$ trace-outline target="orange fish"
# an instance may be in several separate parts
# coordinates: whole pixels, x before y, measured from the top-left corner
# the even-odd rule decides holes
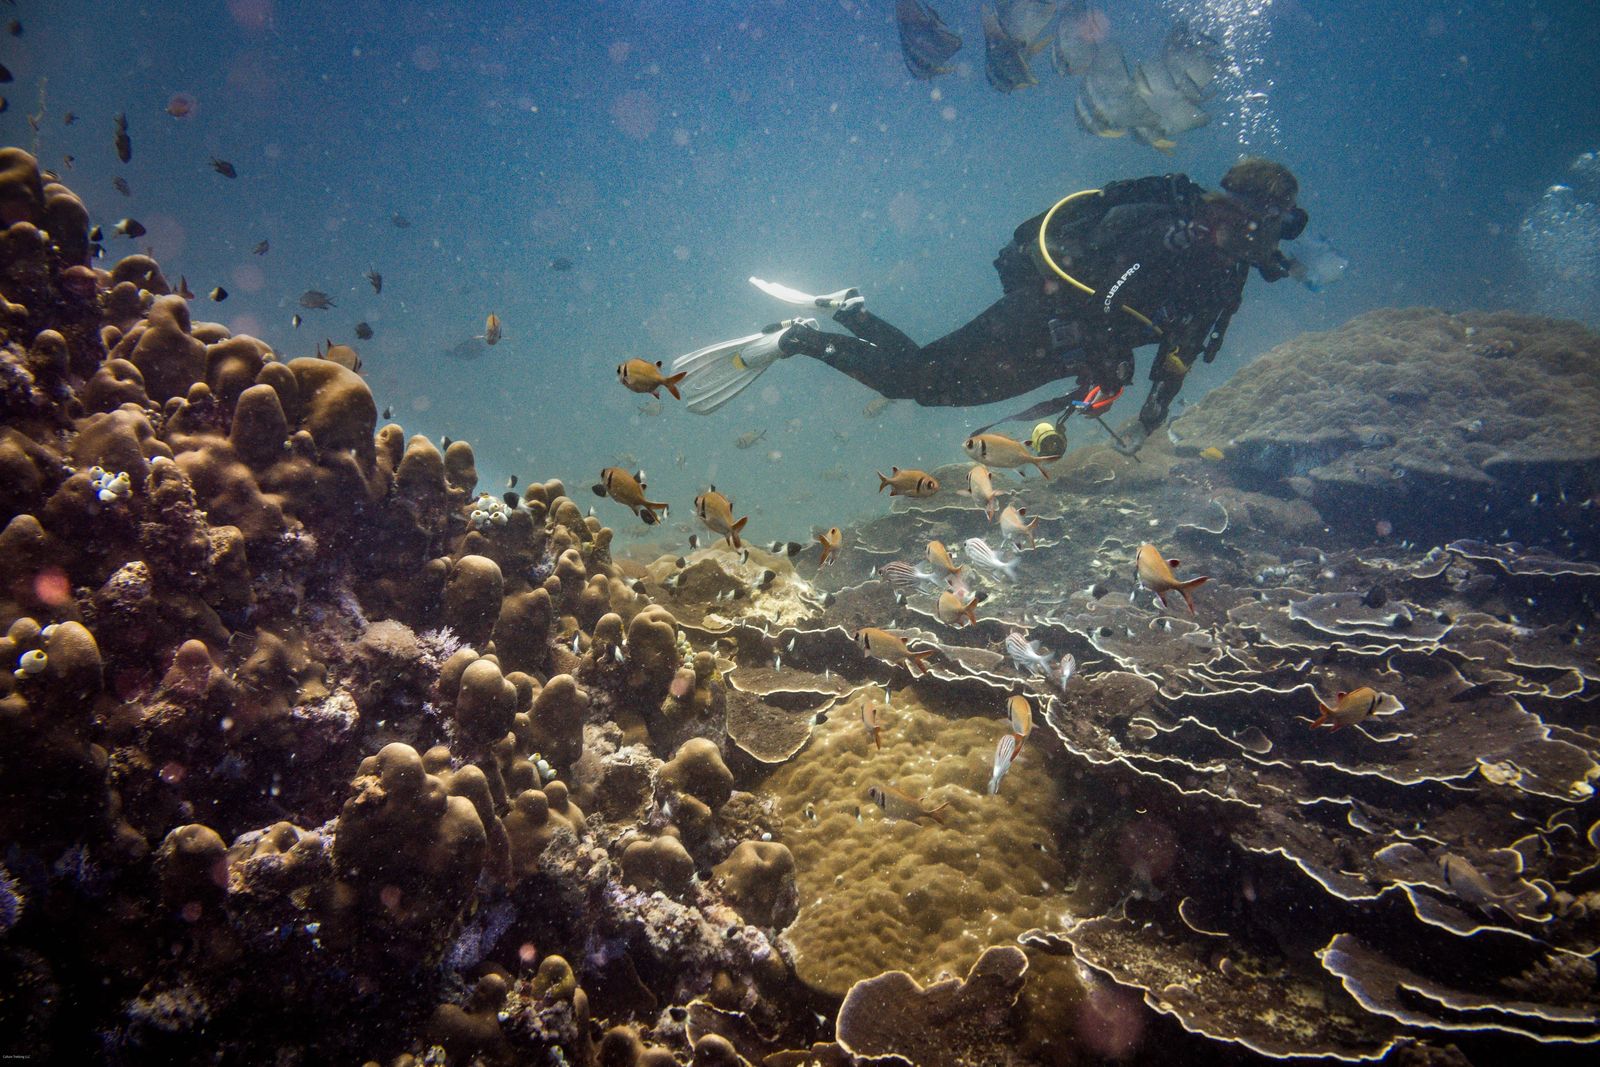
[[[964,442],[964,449],[971,458],[979,463],[997,467],[1018,468],[1031,464],[1037,467],[1044,478],[1048,479],[1049,475],[1045,464],[1054,462],[1061,457],[1042,457],[1034,455],[1021,442],[1001,434],[984,433],[971,436]]]
[[[924,498],[934,495],[939,489],[938,481],[923,471],[914,469],[902,470],[897,467],[891,467],[891,476],[887,477],[876,471],[880,481],[879,493],[886,487],[891,487],[890,496],[906,496],[916,498]]]
[[[1028,509],[1007,505],[1000,514],[1000,525],[1004,537],[1014,543],[1025,535],[1031,548],[1036,548],[1034,530],[1040,520],[1036,517],[1027,523],[1023,521]]]
[[[1146,589],[1154,593],[1163,605],[1167,606],[1165,594],[1172,591],[1181,593],[1191,613],[1195,613],[1195,606],[1190,591],[1209,580],[1209,576],[1202,576],[1180,582],[1172,570],[1182,562],[1176,559],[1166,560],[1155,546],[1147,543],[1138,548],[1136,560],[1136,570],[1139,583]]]
[[[864,627],[857,630],[854,636],[857,643],[865,652],[888,663],[906,663],[913,676],[926,671],[925,660],[933,654],[933,650],[912,653],[903,639],[882,629],[873,627]]]
[[[1372,688],[1364,686],[1348,692],[1337,692],[1334,706],[1323,705],[1319,699],[1318,706],[1321,713],[1318,719],[1310,724],[1313,728],[1326,726],[1334,730],[1358,723],[1369,717],[1375,710],[1382,697]]]
[[[926,556],[928,561],[946,572],[947,576],[957,574],[962,570],[962,566],[954,563],[945,545],[940,540],[933,540],[928,543]]]
[[[601,471],[601,483],[593,487],[598,495],[607,495],[630,509],[648,525],[655,525],[661,520],[657,512],[668,510],[668,503],[648,501],[645,496],[646,485],[643,479],[643,471],[634,476],[619,467],[608,467]]]
[[[957,490],[958,494],[970,496],[981,501],[984,506],[986,518],[993,522],[995,517],[996,507],[999,495],[993,486],[991,473],[987,467],[979,463],[973,465],[968,471],[968,488],[964,490]]]
[[[503,335],[502,325],[496,314],[490,313],[487,317],[486,321],[485,334],[481,337],[489,347],[497,344]]]
[[[1008,699],[1008,716],[1011,726],[1012,733],[1020,740],[1026,739],[1033,727],[1032,716],[1032,706],[1026,697],[1021,695],[1014,695]]]
[[[881,742],[880,737],[882,725],[880,710],[876,704],[868,700],[863,703],[861,714],[861,720],[873,742],[876,749],[881,749]]]
[[[979,601],[975,596],[965,604],[957,594],[951,591],[947,591],[940,594],[936,610],[938,618],[945,624],[955,626],[963,617],[972,625],[978,624],[975,609]]]
[[[653,364],[642,359],[635,358],[617,366],[617,374],[619,381],[632,391],[639,393],[648,393],[659,399],[659,389],[665,387],[675,399],[682,399],[676,385],[687,375],[686,371],[668,377],[661,373],[662,361],[657,361]]]
[[[695,510],[702,523],[713,532],[724,536],[735,551],[742,548],[740,533],[748,521],[748,516],[733,521],[731,502],[712,486],[708,491],[695,497],[694,504]]]
[[[942,824],[944,820],[943,811],[948,805],[948,800],[930,808],[926,799],[912,796],[891,786],[875,785],[868,788],[868,798],[883,810],[886,817],[896,820],[916,821],[926,817]]]
[[[832,557],[839,551],[842,541],[842,534],[839,528],[835,527],[823,533],[816,533],[816,539],[822,547],[821,558],[818,567],[827,565]]]

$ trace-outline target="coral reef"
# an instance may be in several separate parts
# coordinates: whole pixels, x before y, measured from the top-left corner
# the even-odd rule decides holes
[[[741,1064],[1220,1062],[1296,1057],[1443,1063],[1580,1052],[1600,1039],[1593,958],[1600,946],[1596,602],[1594,381],[1600,341],[1568,325],[1509,315],[1380,312],[1273,353],[1186,414],[1134,464],[1098,446],[1071,451],[1041,480],[1000,485],[1038,520],[1032,547],[1015,560],[955,549],[985,597],[957,629],[923,586],[894,589],[878,567],[992,534],[981,506],[953,494],[903,502],[853,530],[830,567],[753,545],[636,562],[612,559],[612,532],[549,479],[498,500],[479,491],[475,450],[379,426],[369,384],[334,358],[284,359],[263,342],[199,320],[147,255],[95,267],[84,206],[23,151],[0,149],[0,661],[0,1053],[50,1062]],[[1207,576],[1193,614],[1168,612],[1135,582],[1134,554],[1149,542]],[[851,635],[880,626],[934,653],[921,677],[864,653]],[[1318,705],[1369,688],[1358,722],[1313,731]]]
[[[1511,516],[1525,539],[1594,544],[1600,525],[1583,503],[1600,491],[1600,440],[1591,415],[1600,403],[1600,339],[1580,325],[1505,312],[1449,314],[1427,308],[1368,312],[1330,333],[1301,335],[1271,351],[1172,421],[1170,432],[1182,453],[1218,447],[1242,479],[1306,494],[1329,521],[1367,526],[1386,516],[1401,537],[1498,536]]]

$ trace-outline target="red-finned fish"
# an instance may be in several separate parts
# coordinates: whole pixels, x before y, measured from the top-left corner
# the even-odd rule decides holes
[[[963,618],[973,625],[978,624],[975,610],[979,600],[975,596],[965,603],[955,592],[947,591],[940,594],[936,610],[938,618],[947,625],[957,626]]]
[[[619,381],[632,391],[639,393],[649,393],[659,399],[659,389],[665,387],[675,399],[682,399],[677,385],[686,375],[687,371],[669,376],[662,375],[662,361],[651,363],[643,359],[633,358],[617,366],[617,374]]]
[[[1175,590],[1181,594],[1191,613],[1195,613],[1195,606],[1190,591],[1208,581],[1208,575],[1180,581],[1172,570],[1182,562],[1176,559],[1164,559],[1162,554],[1154,545],[1146,543],[1138,549],[1136,560],[1137,579],[1142,587],[1155,594],[1164,607],[1168,606],[1165,594]]]
[[[1019,740],[1024,740],[1031,733],[1033,726],[1032,706],[1027,697],[1020,695],[1014,695],[1008,699],[1007,710],[1012,732]]]
[[[1018,468],[1031,464],[1038,468],[1042,476],[1048,479],[1049,475],[1046,463],[1055,463],[1061,457],[1040,457],[1030,452],[1021,442],[1001,434],[984,433],[971,436],[964,442],[964,449],[971,458],[980,463],[995,467]]]
[[[818,542],[822,547],[821,556],[818,567],[827,565],[838,552],[842,543],[842,533],[839,528],[835,527],[824,532],[820,532],[815,535]]]
[[[939,489],[939,482],[924,471],[914,469],[902,470],[897,467],[892,467],[890,476],[885,476],[880,472],[876,472],[880,480],[879,493],[887,486],[891,489],[890,496],[906,496],[914,498],[924,498],[934,495]]]
[[[645,495],[646,486],[642,470],[636,476],[619,467],[608,467],[601,471],[601,482],[593,487],[597,495],[607,495],[630,509],[647,525],[655,525],[661,520],[657,512],[668,510],[669,504],[662,502],[650,502]]]
[[[914,676],[927,670],[925,660],[934,654],[933,650],[913,653],[909,649],[905,640],[880,628],[864,627],[857,630],[854,636],[857,643],[865,652],[888,663],[905,663]]]
[[[740,534],[748,520],[748,515],[734,522],[732,515],[731,501],[712,487],[706,492],[695,497],[694,502],[695,511],[701,522],[714,533],[724,536],[734,550],[742,549]]]
[[[880,737],[882,726],[882,719],[880,710],[876,704],[869,699],[863,703],[861,711],[861,720],[869,735],[876,749],[881,749],[881,742]]]
[[[992,765],[991,777],[988,784],[987,792],[991,795],[997,794],[1002,780],[1010,768],[1020,750],[1021,741],[1017,734],[1009,732],[1002,735],[997,743]]]
[[[953,575],[958,573],[962,570],[962,566],[954,563],[945,545],[940,540],[931,540],[927,546],[927,557],[928,561],[944,571],[948,575]]]
[[[1335,730],[1361,722],[1374,712],[1381,699],[1380,694],[1370,687],[1364,686],[1350,692],[1337,692],[1334,705],[1330,706],[1317,702],[1321,715],[1309,725],[1314,728],[1325,726]]]
[[[958,494],[973,497],[983,503],[986,517],[990,521],[994,521],[999,494],[993,487],[991,473],[987,467],[980,463],[972,465],[968,473],[968,489],[957,490]]]
[[[891,786],[873,785],[867,791],[868,798],[882,809],[886,817],[897,820],[914,821],[926,817],[942,824],[944,820],[943,811],[948,805],[948,800],[930,808],[927,799],[915,797]]]
[[[1001,513],[1000,524],[1003,536],[1015,545],[1022,537],[1026,537],[1030,548],[1036,548],[1034,530],[1040,520],[1036,517],[1027,523],[1023,519],[1027,513],[1025,508],[1007,505]]]

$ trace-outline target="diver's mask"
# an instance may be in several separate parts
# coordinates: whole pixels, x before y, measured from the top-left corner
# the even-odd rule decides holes
[[[1308,213],[1296,206],[1283,207],[1279,204],[1225,190],[1217,194],[1215,202],[1221,209],[1222,218],[1218,227],[1218,245],[1225,252],[1260,268],[1270,269],[1278,254],[1277,246],[1280,240],[1292,240],[1303,232],[1308,222]]]

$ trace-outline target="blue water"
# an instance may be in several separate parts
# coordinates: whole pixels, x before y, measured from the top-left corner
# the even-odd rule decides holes
[[[731,495],[757,539],[798,536],[883,507],[871,470],[954,462],[964,432],[1013,408],[931,410],[900,402],[872,421],[861,413],[874,394],[822,365],[791,359],[714,417],[693,417],[669,400],[652,416],[613,377],[623,358],[670,358],[792,313],[745,284],[752,273],[815,291],[860,285],[872,308],[925,342],[957,326],[1000,294],[990,261],[1016,224],[1070,191],[1120,177],[1180,170],[1209,185],[1243,152],[1270,154],[1296,171],[1312,224],[1352,260],[1344,279],[1321,294],[1252,280],[1221,359],[1191,376],[1189,401],[1279,341],[1379,306],[1532,307],[1549,282],[1518,253],[1517,228],[1578,154],[1600,147],[1600,14],[1593,3],[1322,3],[1177,0],[1106,5],[1131,57],[1152,52],[1178,13],[1228,41],[1240,72],[1170,159],[1129,139],[1096,140],[1072,121],[1073,84],[1036,60],[1040,86],[1005,97],[986,85],[975,2],[934,4],[965,41],[957,72],[928,84],[906,74],[888,1],[318,4],[244,0],[221,4],[23,3],[3,9],[24,22],[22,38],[0,37],[0,59],[15,73],[0,138],[37,149],[106,224],[131,214],[172,279],[231,291],[224,305],[196,304],[196,314],[263,337],[289,358],[370,322],[377,335],[358,346],[377,397],[410,432],[473,441],[485,487],[499,491],[508,475],[563,478],[583,502],[602,465],[642,466],[680,524],[707,481]],[[443,352],[482,329],[491,310],[504,322],[505,340],[477,361],[452,361]],[[123,167],[112,152],[112,119],[127,112],[135,158]],[[200,102],[195,116],[175,120],[162,109],[181,90]],[[314,312],[295,305],[304,289],[326,290],[338,307]],[[614,504],[594,501],[607,522],[637,528]],[[212,155],[238,167],[233,182],[210,170]],[[732,448],[742,432],[767,431],[751,450]],[[381,296],[362,277],[370,267],[384,273]],[[111,188],[119,173],[131,184],[131,200]]]

